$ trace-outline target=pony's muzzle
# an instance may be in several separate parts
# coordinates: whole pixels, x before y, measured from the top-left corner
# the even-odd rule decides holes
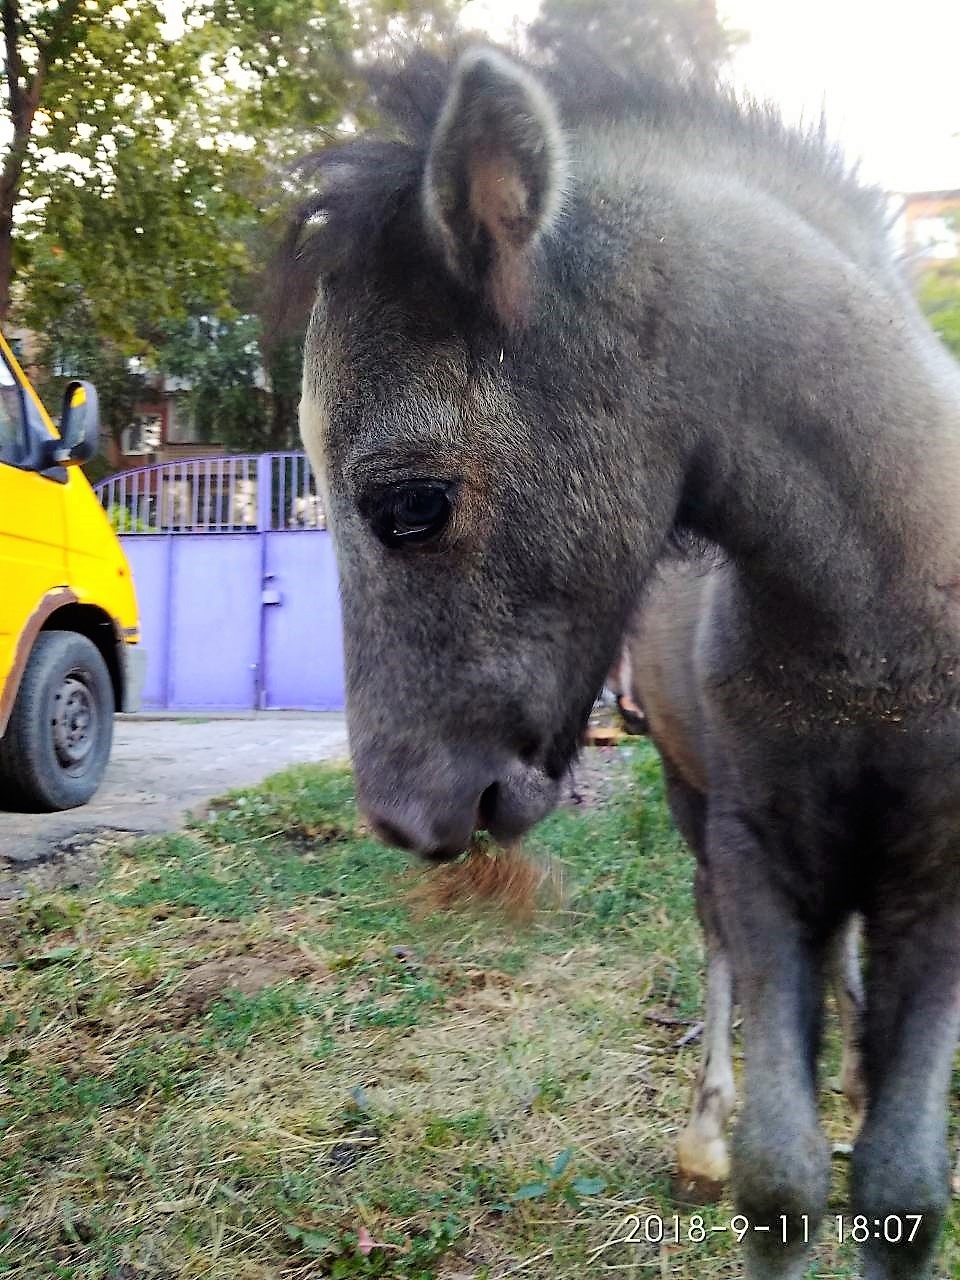
[[[415,853],[432,862],[444,862],[454,859],[467,848],[476,830],[486,830],[499,842],[515,841],[555,806],[559,786],[540,771],[520,764],[500,778],[455,794],[419,793],[399,787],[390,789],[394,796],[405,795],[390,803],[378,802],[369,793],[360,795],[360,804],[374,833],[386,843]]]
[[[370,825],[375,835],[385,843],[417,854],[429,861],[440,863],[454,859],[467,848],[474,830],[474,823],[457,826],[448,824],[445,829],[434,824],[423,826],[419,823],[415,814],[405,813],[387,818],[368,815]]]

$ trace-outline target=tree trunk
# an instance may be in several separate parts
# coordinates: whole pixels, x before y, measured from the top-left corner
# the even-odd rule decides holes
[[[297,397],[274,390],[271,396],[270,415],[271,420],[270,435],[270,449],[275,450],[285,450],[295,447],[295,425],[297,417]]]
[[[15,131],[0,177],[0,325],[6,325],[11,302],[11,290],[13,275],[13,217],[29,139],[40,91],[40,71],[25,100],[25,109],[14,122]]]
[[[51,57],[60,44],[80,6],[81,0],[64,0],[53,16],[47,42],[36,48],[34,70],[29,76],[25,72],[21,48],[24,29],[19,10],[19,0],[0,0],[2,4],[3,32],[6,62],[8,104],[13,133],[0,176],[0,326],[7,322],[10,308],[13,273],[13,217],[33,126]]]
[[[10,291],[12,279],[12,205],[3,197],[0,201],[0,328],[6,327],[10,305]]]

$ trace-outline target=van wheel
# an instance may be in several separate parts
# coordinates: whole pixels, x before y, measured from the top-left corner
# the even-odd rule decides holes
[[[7,729],[0,743],[0,786],[5,784],[15,802],[46,811],[66,809],[84,804],[93,796],[103,777],[111,750],[115,704],[112,682],[101,653],[89,639],[75,632],[50,631],[39,634],[28,660]]]

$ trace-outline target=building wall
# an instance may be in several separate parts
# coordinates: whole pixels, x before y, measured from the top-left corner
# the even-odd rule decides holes
[[[218,442],[198,442],[186,404],[186,395],[180,389],[161,393],[156,400],[137,404],[138,416],[159,419],[159,437],[155,447],[148,452],[132,453],[114,449],[110,464],[118,470],[126,470],[157,463],[175,461],[179,459],[217,457],[223,455],[223,445]]]
[[[960,190],[935,192],[912,193],[905,196],[903,214],[905,230],[906,252],[919,272],[945,261],[960,257],[960,227],[952,224],[951,218],[960,218]]]

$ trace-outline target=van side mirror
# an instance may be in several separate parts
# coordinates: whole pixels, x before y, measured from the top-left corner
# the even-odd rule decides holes
[[[60,439],[50,441],[52,465],[83,464],[95,455],[98,445],[99,419],[99,404],[97,392],[92,383],[85,381],[70,381],[65,390],[63,408],[59,425]]]

